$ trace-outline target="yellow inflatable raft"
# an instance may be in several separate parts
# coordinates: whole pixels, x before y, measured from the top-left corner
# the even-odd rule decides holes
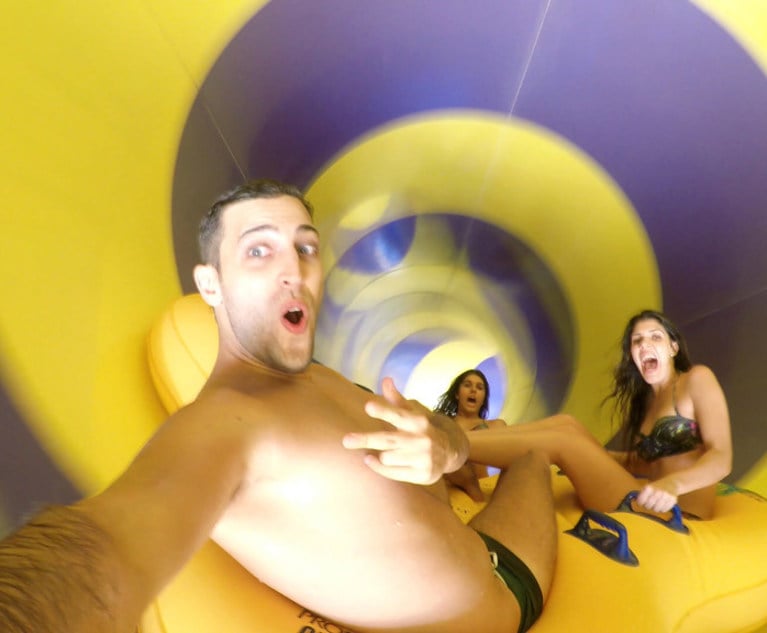
[[[560,533],[558,558],[553,587],[541,619],[531,628],[532,633],[607,633],[632,631],[646,633],[750,633],[767,624],[767,502],[754,494],[723,485],[717,498],[716,518],[709,521],[687,521],[685,531],[631,512],[583,514],[568,479],[551,470]],[[354,633],[341,626],[315,615],[259,582],[213,542],[208,542],[163,592],[143,617],[140,633]],[[169,412],[194,399],[209,373],[217,351],[216,328],[210,310],[197,295],[187,295],[173,303],[151,332],[149,347],[150,370],[160,395]],[[466,523],[482,507],[457,490],[450,496],[455,513]],[[491,477],[481,483],[489,495],[495,482]]]

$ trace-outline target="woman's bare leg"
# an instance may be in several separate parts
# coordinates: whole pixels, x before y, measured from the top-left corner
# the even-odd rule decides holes
[[[629,491],[637,489],[637,483],[633,476],[614,460],[598,442],[577,420],[567,415],[558,415],[538,421],[509,426],[505,428],[485,430],[468,434],[471,447],[469,460],[505,469],[517,458],[531,451],[538,451],[544,454],[550,463],[559,467],[571,481],[583,507],[604,511],[613,511]]]

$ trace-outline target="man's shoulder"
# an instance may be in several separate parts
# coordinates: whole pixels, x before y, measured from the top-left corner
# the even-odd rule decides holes
[[[348,378],[339,372],[317,360],[313,360],[306,372],[314,376],[342,386],[352,387],[371,394],[375,393],[371,387],[361,382]]]

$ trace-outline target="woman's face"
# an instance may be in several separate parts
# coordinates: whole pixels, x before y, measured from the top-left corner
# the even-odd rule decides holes
[[[657,384],[665,382],[675,373],[674,357],[678,351],[678,344],[671,340],[666,330],[658,320],[650,318],[638,321],[633,328],[631,336],[631,356],[643,379],[649,384]]]
[[[485,383],[479,375],[473,374],[468,374],[458,386],[457,397],[458,404],[457,409],[457,415],[464,417],[478,417],[480,409],[485,402],[486,394]]]

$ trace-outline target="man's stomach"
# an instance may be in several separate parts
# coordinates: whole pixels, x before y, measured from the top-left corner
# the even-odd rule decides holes
[[[213,539],[258,579],[303,606],[332,619],[359,628],[389,620],[392,628],[412,626],[423,613],[445,612],[458,609],[474,590],[471,579],[485,560],[478,539],[458,520],[445,500],[444,487],[429,488],[388,480],[367,469],[315,468],[305,464],[301,469],[274,479],[255,482],[240,494],[214,530]]]

